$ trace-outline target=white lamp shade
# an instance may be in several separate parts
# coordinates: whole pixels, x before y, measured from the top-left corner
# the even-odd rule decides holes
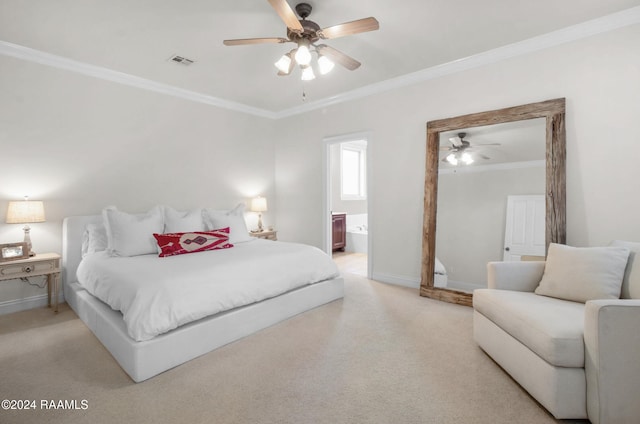
[[[45,222],[45,215],[42,201],[37,201],[26,200],[22,201],[10,201],[8,207],[6,219],[6,223],[15,224]]]
[[[266,198],[260,196],[253,199],[252,198],[251,206],[251,210],[254,212],[263,212],[267,211],[267,202]]]
[[[309,66],[305,67],[303,67],[302,72],[301,79],[304,81],[309,81],[315,79],[315,75],[312,68]]]
[[[318,63],[319,69],[321,74],[324,75],[331,71],[334,67],[335,66],[333,62],[325,56],[320,56],[318,59]]]
[[[296,61],[299,65],[305,66],[310,64],[312,58],[311,53],[306,45],[302,44],[300,44],[294,56]]]
[[[276,68],[283,73],[288,74],[291,63],[291,58],[289,53],[288,53],[284,55],[275,63]]]

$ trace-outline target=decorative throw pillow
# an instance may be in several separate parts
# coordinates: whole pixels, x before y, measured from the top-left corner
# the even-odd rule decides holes
[[[244,217],[244,211],[245,205],[241,202],[233,209],[229,211],[221,211],[208,209],[204,209],[202,215],[205,223],[205,227],[209,230],[216,228],[230,227],[229,241],[234,244],[253,240],[253,238],[249,235]]]
[[[121,256],[125,257],[156,253],[157,249],[153,233],[162,233],[164,227],[164,221],[162,207],[156,207],[145,214],[135,215],[119,211],[116,207],[111,206],[104,209],[102,213],[107,235],[108,246],[107,250],[110,256]]]
[[[630,253],[623,280],[621,292],[621,298],[630,299],[640,299],[640,260],[637,258],[640,257],[640,243],[620,240],[616,240],[611,243],[611,246],[625,247],[630,249]]]
[[[202,213],[202,209],[200,208],[189,211],[178,211],[170,207],[164,206],[164,220],[165,222],[164,233],[172,233],[192,231],[205,231],[205,228]]]
[[[83,258],[88,254],[94,253],[106,250],[108,245],[108,241],[106,231],[104,224],[94,224],[92,223],[87,225],[83,234],[82,247],[82,256]]]
[[[542,280],[534,292],[537,294],[584,303],[589,300],[600,299],[615,299],[620,297],[622,281],[629,254],[629,249],[625,247],[592,247],[580,248],[551,243],[549,249]]]
[[[230,248],[234,246],[229,243],[229,228],[224,228],[207,232],[203,231],[160,234],[152,234],[157,242],[160,257],[164,257],[206,251]]]

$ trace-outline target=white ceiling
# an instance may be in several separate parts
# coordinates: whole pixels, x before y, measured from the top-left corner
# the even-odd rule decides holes
[[[270,44],[228,47],[222,44],[223,39],[286,36],[285,26],[267,0],[29,0],[0,0],[0,41],[10,43],[221,99],[273,112],[301,106],[303,85],[297,69],[290,77],[278,77],[273,63],[293,46],[289,44]],[[548,33],[640,5],[640,0],[409,0],[387,1],[355,0],[308,0],[313,7],[310,19],[325,27],[373,15],[380,23],[380,30],[326,41],[331,46],[359,60],[363,65],[353,72],[336,66],[331,73],[304,84],[308,102],[333,98],[343,93]],[[174,53],[195,60],[195,64],[187,67],[167,61]],[[298,2],[288,1],[293,8]]]
[[[440,150],[440,170],[455,169],[474,167],[483,167],[487,165],[514,163],[527,163],[534,162],[543,163],[546,158],[546,118],[538,118],[507,123],[475,127],[440,133],[440,146],[445,148],[451,146],[449,138],[454,137],[459,133],[466,133],[464,140],[468,141],[471,146],[467,151],[473,156],[474,162],[470,165],[454,165],[442,160],[450,153],[445,150]]]

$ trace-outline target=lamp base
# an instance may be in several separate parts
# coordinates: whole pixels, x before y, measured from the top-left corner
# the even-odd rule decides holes
[[[24,242],[27,246],[27,249],[29,253],[29,256],[32,257],[36,255],[32,250],[32,243],[30,237],[30,229],[29,225],[25,225],[25,227],[23,227],[24,233]]]
[[[264,229],[263,226],[262,220],[261,213],[259,213],[258,224],[258,232],[263,232]]]

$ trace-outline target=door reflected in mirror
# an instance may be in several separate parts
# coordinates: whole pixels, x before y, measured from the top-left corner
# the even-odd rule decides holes
[[[544,207],[545,180],[546,122],[544,118],[477,127],[465,128],[440,133],[440,145],[437,206],[435,287],[471,292],[475,289],[487,286],[486,264],[491,261],[514,260],[544,255],[545,244]]]

